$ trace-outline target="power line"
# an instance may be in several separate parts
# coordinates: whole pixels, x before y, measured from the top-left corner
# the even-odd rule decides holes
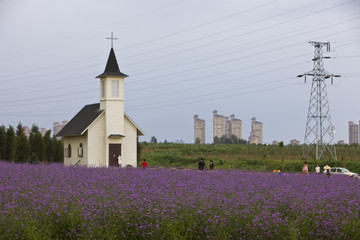
[[[218,95],[223,93],[236,92],[240,90],[252,88],[261,86],[265,86],[271,84],[277,83],[289,80],[289,78],[285,78],[279,80],[267,82],[260,83],[244,87],[243,85],[241,88],[233,88],[229,90],[223,91],[218,91],[210,93],[203,94],[201,95],[191,96],[191,99],[195,101],[197,101],[193,99],[200,98],[214,95]],[[146,102],[145,106],[149,106],[155,104],[161,104],[165,103],[163,101],[153,102],[148,102],[147,100],[147,104]],[[183,101],[184,99],[184,97],[180,98],[171,100],[167,100],[167,103],[174,102]],[[130,104],[129,108],[135,108],[139,106],[141,106],[139,105],[131,106]],[[140,105],[143,106],[144,106],[144,103]]]
[[[224,97],[209,98],[201,100],[195,101],[197,102],[191,101],[187,101],[179,103],[171,104],[167,104],[159,106],[145,107],[136,108],[132,109],[129,109],[126,111],[131,112],[141,110],[152,110],[157,108],[161,108],[177,106],[182,105],[194,104],[204,102],[215,101],[219,101],[219,99],[231,98],[232,97],[238,96],[242,96],[255,93],[267,91],[274,90],[287,87],[295,86],[299,84],[297,84],[291,83],[293,84],[288,84],[281,87],[273,87],[265,89],[260,90],[256,90],[244,93],[235,94],[223,96]]]
[[[171,36],[173,36],[202,27],[228,18],[238,15],[242,13],[250,11],[267,5],[276,2],[280,0],[273,0],[273,1],[263,4],[257,6],[253,8],[247,10],[243,10],[239,12],[217,19],[208,22],[195,26],[176,32],[169,34],[153,39],[145,41],[132,45],[122,48],[120,48],[120,51],[123,50],[146,44],[150,42],[154,42],[158,40],[167,38]],[[78,62],[79,62],[97,57],[106,55],[104,52],[103,54],[99,54],[84,58],[79,59],[61,64],[54,65],[33,70],[5,75],[0,76],[1,79],[1,77],[5,77],[27,73],[36,72],[42,70],[44,70],[61,66],[72,64]],[[321,0],[324,1],[326,0]]]
[[[201,37],[185,41],[175,44],[160,48],[160,50],[164,50],[170,48],[179,46],[192,42],[200,40],[208,39],[210,37],[223,34],[229,32],[258,23],[270,20],[271,19],[282,16],[295,11],[312,6],[327,0],[322,0],[315,3],[307,5],[303,7],[294,9],[278,14],[248,23],[234,27],[214,33],[209,34]],[[270,27],[278,26],[284,24],[300,19],[306,17],[313,15],[335,8],[342,6],[351,2],[356,1],[354,0],[350,0],[350,1],[320,10],[316,11],[315,12],[298,17],[275,24],[252,31],[250,32],[252,33],[267,29]],[[128,59],[134,57],[151,53],[157,51],[159,51],[159,49],[155,49],[157,50],[153,50],[139,54],[125,57]],[[219,40],[222,42],[226,40],[233,39],[234,37],[230,37],[230,38]],[[236,35],[235,37],[239,37],[244,36],[243,32],[242,34]],[[129,65],[124,65],[127,66],[131,66],[131,64],[127,64]],[[120,50],[125,49],[128,47],[120,49]],[[218,41],[213,42],[216,43],[220,41]],[[139,63],[134,63],[137,64]]]
[[[218,32],[195,39],[187,41],[182,42],[178,44],[165,47],[161,48],[161,50],[176,46],[210,37],[210,36],[219,35],[224,33],[230,31],[257,23],[269,20],[273,18],[281,16],[302,9],[307,8],[328,0],[323,0],[304,6],[300,8],[293,9],[282,13],[246,24],[231,28],[227,30]],[[35,72],[63,66],[90,59],[97,57],[106,55],[104,52],[103,54],[99,54],[84,58],[79,59],[72,61],[64,63],[36,69],[28,71],[4,75],[0,76],[0,78],[27,73]],[[350,0],[350,1],[340,4],[324,9],[315,12],[307,15],[295,18],[294,19],[282,22],[278,25],[286,23],[308,16],[316,14],[320,12],[326,11],[349,3],[356,0]],[[176,35],[183,32],[192,30],[193,29],[210,24],[212,22],[216,21],[220,21],[221,19],[211,21],[203,24],[173,33],[172,34]],[[155,39],[149,40],[136,44],[136,46],[142,45],[147,43],[150,41],[152,42],[160,39],[161,38],[167,38],[170,34],[162,36]],[[275,0],[268,3],[260,5],[254,8],[258,8],[271,3],[279,0]],[[119,50],[120,51],[126,49],[131,48],[135,45],[130,45]],[[139,55],[133,55],[125,58],[131,58]],[[143,55],[148,53],[148,52],[140,54]],[[223,17],[224,19],[228,17]],[[124,66],[129,66],[128,64]],[[266,29],[267,28],[261,28]]]
[[[295,30],[296,34],[283,38],[278,38],[274,40],[244,48],[237,50],[232,49],[237,46],[233,46],[230,48],[226,48],[230,50],[229,51],[225,53],[214,55],[210,57],[202,58],[194,60],[188,60],[183,63],[165,67],[150,70],[150,71],[141,72],[136,74],[135,76],[141,75],[149,73],[163,70],[174,67],[190,64],[223,56],[230,54],[232,54],[243,51],[248,50],[262,46],[264,46],[281,41],[287,40],[288,39],[293,38],[309,33],[321,30],[325,28],[329,28],[338,25],[349,22],[350,21],[358,20],[360,17],[356,17],[339,23],[333,24],[323,27],[299,33],[299,30]],[[260,42],[264,40],[265,39],[261,39],[259,40],[253,41],[252,43],[256,42]],[[261,53],[256,53],[250,56],[252,56],[261,54],[264,52],[259,52]],[[198,49],[200,46],[198,46],[194,48],[191,48],[191,50]],[[292,44],[287,46],[286,47],[297,45],[296,44]],[[175,53],[184,53],[184,51],[179,51]],[[274,51],[280,48],[278,48],[271,50]],[[303,29],[308,29],[308,27],[304,27]],[[209,44],[205,44],[206,47]],[[152,62],[155,59],[151,59]],[[334,20],[333,18],[332,21]],[[245,35],[247,34],[246,32]],[[265,38],[268,39],[270,38]],[[170,55],[165,55],[168,56]]]
[[[267,63],[258,64],[229,71],[221,72],[217,74],[212,74],[200,77],[191,78],[189,79],[173,83],[162,84],[149,87],[141,88],[133,90],[129,90],[128,92],[137,91],[145,89],[149,89],[159,87],[167,86],[181,83],[200,79],[205,78],[212,76],[227,74],[229,73],[252,68],[256,67],[260,67],[266,65],[278,62],[285,61],[290,59],[297,58],[308,54],[303,54],[294,57],[286,58],[274,61],[266,62]],[[21,100],[17,100],[17,102],[25,102],[33,100],[42,100],[50,98],[52,98],[60,96],[69,96],[75,93],[73,92],[74,93],[69,93],[56,95],[52,95],[47,97],[40,97]],[[74,92],[77,94],[87,92],[93,92],[97,90],[97,88],[95,89],[90,89],[78,91]],[[82,86],[82,84],[77,84],[79,85],[73,85],[66,87],[62,87],[62,89],[64,89],[76,86]],[[3,101],[0,105],[8,103],[12,103],[14,101]],[[43,91],[39,91],[37,92],[47,91],[49,90],[41,90]],[[349,43],[345,45],[349,45],[352,43]],[[3,94],[6,95],[12,95],[10,94]],[[175,72],[171,75],[176,74]]]

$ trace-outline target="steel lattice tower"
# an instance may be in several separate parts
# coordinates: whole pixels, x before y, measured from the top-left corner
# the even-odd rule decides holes
[[[306,76],[312,76],[312,83],[309,106],[305,133],[303,153],[303,157],[306,159],[314,147],[315,148],[316,154],[316,160],[323,158],[325,152],[327,149],[334,160],[337,160],[335,146],[332,142],[334,138],[334,128],[331,122],[328,97],[326,86],[326,79],[331,78],[331,83],[333,83],[333,78],[341,76],[331,74],[324,70],[324,66],[323,59],[328,57],[323,57],[322,47],[326,46],[326,50],[330,51],[330,42],[310,42],[315,48],[313,62],[314,60],[313,70],[302,75],[298,75],[298,77],[304,76],[306,81]]]

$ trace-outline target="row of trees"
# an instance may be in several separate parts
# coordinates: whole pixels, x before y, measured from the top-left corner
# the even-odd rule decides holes
[[[248,140],[247,142],[246,140],[237,138],[235,135],[231,135],[230,137],[223,135],[223,136],[219,138],[218,136],[214,137],[214,144],[248,144]]]
[[[7,129],[3,124],[0,128],[0,159],[3,160],[17,162],[26,162],[35,163],[39,161],[44,162],[59,162],[63,161],[63,141],[59,140],[58,141],[55,137],[51,137],[51,130],[47,131],[44,136],[39,132],[39,126],[33,125],[31,129],[30,135],[28,138],[25,134],[23,127],[21,123],[19,123],[15,131],[14,126],[9,126]]]

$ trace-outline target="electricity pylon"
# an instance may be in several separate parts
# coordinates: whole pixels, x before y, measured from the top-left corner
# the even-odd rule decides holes
[[[329,58],[331,57],[323,57],[322,47],[326,46],[326,52],[330,51],[330,42],[308,42],[315,47],[313,62],[314,60],[313,70],[296,77],[304,77],[306,82],[306,76],[312,76],[312,83],[309,106],[305,134],[303,153],[303,157],[306,159],[314,147],[316,151],[316,160],[323,158],[325,150],[328,150],[333,160],[337,160],[335,146],[332,142],[334,138],[334,127],[331,123],[330,113],[328,100],[328,96],[326,88],[326,79],[331,78],[331,83],[333,83],[333,77],[340,77],[340,75],[334,75],[324,70],[324,66],[323,59]]]

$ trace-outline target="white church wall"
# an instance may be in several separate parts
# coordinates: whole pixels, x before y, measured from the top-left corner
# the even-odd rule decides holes
[[[106,104],[106,109],[105,113],[106,117],[106,136],[108,136],[112,134],[118,134],[125,135],[124,132],[124,103],[120,101],[110,101],[108,100]]]
[[[93,167],[108,167],[107,163],[106,154],[106,148],[105,125],[105,115],[103,115],[95,121],[89,128],[87,132],[88,132],[88,166]]]
[[[84,136],[80,136],[66,137],[64,140],[64,147],[65,151],[64,156],[64,165],[68,166],[75,165],[81,165],[86,166],[88,165],[87,158],[87,150],[86,152],[87,146],[86,136],[82,135]],[[66,152],[68,148],[69,144],[71,147],[71,156],[69,157]],[[80,144],[82,144],[82,157],[79,153]]]
[[[137,129],[126,117],[125,119],[125,138],[123,138],[123,146],[124,144],[123,151],[123,163],[125,166],[128,165],[132,165],[133,167],[137,167]]]

